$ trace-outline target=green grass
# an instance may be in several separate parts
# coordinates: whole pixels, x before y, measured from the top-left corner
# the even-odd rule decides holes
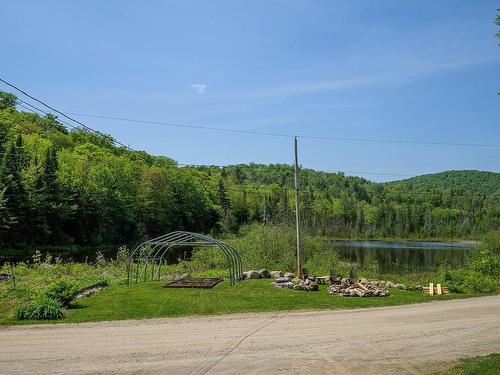
[[[462,359],[453,367],[441,372],[435,373],[435,375],[498,375],[500,372],[500,353],[496,353],[485,356],[482,356],[470,358]]]
[[[329,295],[326,290],[328,286],[323,284],[318,292],[306,292],[272,288],[270,279],[260,280],[246,280],[231,288],[227,281],[210,289],[171,289],[163,288],[164,282],[150,282],[133,284],[129,287],[122,285],[113,285],[93,296],[78,300],[76,307],[68,310],[64,319],[52,322],[59,323],[152,318],[218,314],[309,309],[347,309],[398,305],[440,300],[471,297],[466,295],[428,296],[420,292],[391,290],[391,296],[378,298],[351,298]],[[41,323],[33,321],[16,321],[6,310],[0,310],[0,324],[11,324]]]

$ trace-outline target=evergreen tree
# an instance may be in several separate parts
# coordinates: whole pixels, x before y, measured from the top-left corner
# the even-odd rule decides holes
[[[2,238],[8,237],[9,242],[15,242],[24,243],[26,239],[25,236],[25,225],[28,212],[27,195],[23,185],[22,176],[22,170],[26,163],[22,137],[19,133],[14,142],[10,143],[8,147],[3,160],[1,181],[5,191],[4,196],[6,200],[6,210],[11,221],[9,233],[2,232]]]
[[[218,197],[219,203],[222,208],[223,212],[222,217],[222,228],[224,231],[228,231],[229,227],[229,213],[230,203],[226,188],[224,182],[222,178],[219,179],[218,188]]]

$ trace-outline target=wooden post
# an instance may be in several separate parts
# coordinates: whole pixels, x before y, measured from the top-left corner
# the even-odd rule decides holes
[[[441,284],[438,283],[437,286],[437,295],[441,295],[443,294],[442,292],[442,288]]]
[[[301,244],[300,237],[300,214],[299,193],[298,162],[298,150],[297,137],[295,137],[294,140],[295,167],[295,199],[296,221],[296,245],[297,267],[297,277],[301,278],[301,271],[302,273],[301,265],[300,242]]]
[[[431,283],[429,285],[429,295],[434,295],[434,285],[435,284]]]

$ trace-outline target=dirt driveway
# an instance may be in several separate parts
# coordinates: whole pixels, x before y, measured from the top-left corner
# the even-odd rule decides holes
[[[250,373],[275,374],[333,373],[346,374],[411,374],[429,371],[460,357],[500,352],[500,296],[486,297],[394,307],[355,310],[226,315],[213,317],[181,318],[75,324],[0,327],[0,374],[146,373],[151,374],[246,374]]]

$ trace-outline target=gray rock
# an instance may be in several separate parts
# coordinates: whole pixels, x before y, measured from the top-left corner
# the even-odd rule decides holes
[[[255,270],[250,270],[248,271],[243,273],[245,279],[257,279],[261,278],[261,273]]]
[[[294,274],[290,272],[286,272],[283,276],[288,278],[293,279],[295,278],[295,275]]]
[[[279,288],[290,289],[294,289],[294,284],[290,282],[281,283],[273,282],[272,285],[273,288]]]
[[[368,284],[368,280],[365,278],[361,278],[360,281],[360,283],[364,284]]]
[[[285,283],[290,282],[292,281],[288,278],[284,277],[279,277],[275,279],[275,282],[278,283]]]
[[[354,297],[358,296],[356,290],[357,289],[352,289],[348,291],[350,296],[353,297]]]
[[[279,278],[284,276],[283,273],[284,272],[278,271],[271,271],[270,274],[271,277],[274,278]]]
[[[298,284],[295,284],[293,287],[294,290],[308,290],[307,285],[306,285],[302,283]]]
[[[262,279],[263,278],[271,278],[271,276],[268,270],[266,269],[262,269],[258,271],[260,274]]]

